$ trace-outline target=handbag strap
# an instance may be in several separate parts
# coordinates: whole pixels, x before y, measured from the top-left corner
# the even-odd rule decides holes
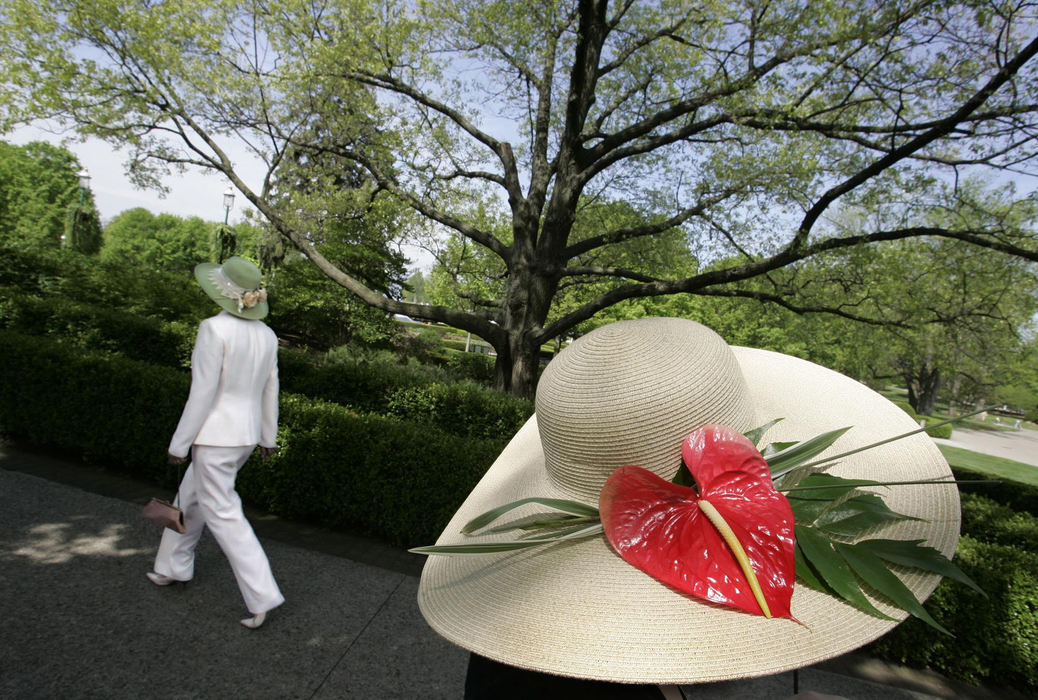
[[[177,464],[177,472],[176,487],[172,498],[170,503],[176,504],[179,493],[179,487],[182,481],[183,477],[186,472],[186,468],[182,467],[185,462]]]

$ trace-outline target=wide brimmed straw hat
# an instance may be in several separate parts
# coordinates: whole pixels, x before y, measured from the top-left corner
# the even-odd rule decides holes
[[[490,509],[530,496],[576,500],[596,506],[604,480],[619,466],[639,465],[670,481],[681,462],[681,442],[689,432],[707,423],[722,423],[743,432],[782,417],[764,438],[766,442],[803,440],[837,428],[852,426],[825,454],[834,455],[918,428],[904,411],[860,383],[818,365],[780,353],[729,346],[712,330],[684,319],[643,319],[606,325],[574,342],[546,367],[537,390],[536,413],[506,447],[451,520],[436,544],[472,543],[460,530],[468,521]],[[632,683],[686,684],[766,675],[808,665],[843,654],[883,635],[908,614],[880,599],[872,602],[895,621],[870,616],[835,598],[797,583],[791,600],[793,619],[770,619],[707,603],[676,591],[622,560],[603,536],[498,554],[428,557],[417,594],[420,608],[431,627],[451,642],[480,655],[521,668],[574,677]],[[950,558],[957,542],[961,511],[956,486],[928,484],[875,489],[891,509],[920,520],[901,520],[869,535],[894,539],[923,540]],[[886,482],[950,478],[950,469],[931,439],[922,433],[844,458],[827,473]],[[918,598],[925,599],[937,585],[940,577],[913,569],[897,573]],[[546,509],[531,504],[514,512],[517,519]],[[513,533],[483,536],[513,540]]]
[[[269,312],[266,290],[261,287],[262,273],[254,263],[242,257],[232,256],[221,264],[213,263],[200,263],[193,269],[196,280],[209,297],[224,309],[234,315],[245,319],[256,320],[264,318]]]

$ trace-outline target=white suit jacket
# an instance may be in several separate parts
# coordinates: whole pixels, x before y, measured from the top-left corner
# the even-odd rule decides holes
[[[273,448],[276,444],[279,384],[277,366],[277,338],[273,331],[261,321],[241,319],[225,311],[200,323],[191,361],[192,379],[189,396],[168,449],[171,455],[186,458],[193,444],[224,447],[258,445]]]

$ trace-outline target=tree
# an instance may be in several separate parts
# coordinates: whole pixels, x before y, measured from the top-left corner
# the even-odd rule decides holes
[[[270,314],[268,322],[278,335],[296,344],[324,350],[359,340],[368,345],[391,345],[397,331],[395,322],[384,313],[349,296],[345,298],[340,288],[297,252],[292,252],[276,268],[267,274],[267,287],[270,293]]]
[[[932,415],[939,393],[947,387],[953,402],[966,395],[979,398],[991,392],[997,376],[1025,339],[1022,333],[1038,310],[1038,266],[1022,258],[1008,258],[994,251],[960,246],[946,239],[937,237],[894,241],[882,247],[864,246],[814,258],[760,279],[758,287],[769,298],[798,300],[797,311],[824,306],[851,319],[866,318],[874,321],[866,337],[859,331],[854,343],[862,346],[846,353],[843,360],[828,364],[847,371],[841,364],[852,358],[859,370],[853,375],[868,380],[896,379],[908,389],[909,402],[920,415]],[[989,188],[968,177],[944,193],[944,204],[927,213],[932,225],[945,228],[999,230],[1011,237],[1023,237],[1038,224],[1038,198],[1017,199],[1013,187]],[[913,204],[883,202],[868,209],[844,210],[831,223],[841,230],[858,230],[867,225],[890,226],[884,219],[903,219]]]
[[[336,283],[381,310],[448,323],[482,336],[497,350],[496,385],[520,394],[532,394],[540,346],[621,301],[678,293],[768,298],[753,281],[832,250],[932,235],[1033,260],[1038,259],[1033,233],[934,224],[940,183],[967,169],[1033,173],[1035,136],[1033,5],[1022,2],[992,4],[969,1],[730,2],[546,0],[517,7],[507,0],[444,0],[435,3],[275,0],[263,4],[192,0],[141,7],[107,2],[4,0],[1,22],[0,124],[48,116],[63,118],[79,131],[131,146],[130,172],[142,183],[153,182],[164,166],[197,166],[223,172],[267,220]],[[273,197],[279,168],[296,154],[353,164],[366,174],[371,202],[403,202],[426,221],[425,234],[449,233],[499,260],[502,290],[493,307],[415,305],[352,274],[310,243],[311,230]],[[696,259],[721,261],[670,278],[650,269],[581,265],[582,257],[614,245],[654,239],[680,227]],[[579,239],[573,235],[581,203],[598,197],[631,203],[644,221]],[[907,217],[847,234],[828,225],[833,209],[871,201],[911,201]],[[224,146],[229,136],[250,145],[267,168],[257,188],[235,167]],[[598,295],[558,314],[556,301],[569,280],[588,275],[606,282]],[[507,235],[470,217],[474,199],[498,201],[506,213]],[[321,199],[337,184],[319,179],[311,197]]]
[[[185,219],[171,214],[155,214],[143,208],[134,208],[121,213],[111,220],[103,232],[102,260],[136,264],[189,276],[197,264],[211,260],[211,242],[213,225],[197,217]]]
[[[33,245],[54,248],[61,247],[63,239],[72,235],[86,252],[90,252],[100,228],[90,192],[81,193],[78,176],[81,167],[73,154],[66,149],[41,142],[33,142],[20,147],[0,142],[0,237]],[[83,202],[77,205],[82,196]]]

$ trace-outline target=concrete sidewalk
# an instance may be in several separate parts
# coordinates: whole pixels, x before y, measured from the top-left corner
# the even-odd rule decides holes
[[[430,631],[417,608],[416,594],[422,558],[357,537],[327,532],[250,512],[287,600],[259,631],[250,631],[237,623],[246,613],[227,562],[209,535],[202,538],[193,582],[161,588],[146,581],[160,533],[139,517],[140,504],[158,491],[153,486],[0,443],[0,698],[102,698],[109,700],[148,698],[462,698],[468,654]],[[851,656],[799,671],[799,689],[860,700],[947,697],[1012,697],[973,691],[930,674],[912,672]],[[688,698],[785,698],[793,694],[792,672],[760,679],[685,687]]]
[[[1038,431],[1027,429],[1012,431],[980,430],[963,428],[956,426],[953,431],[951,439],[933,438],[935,442],[1015,461],[1038,467]]]

